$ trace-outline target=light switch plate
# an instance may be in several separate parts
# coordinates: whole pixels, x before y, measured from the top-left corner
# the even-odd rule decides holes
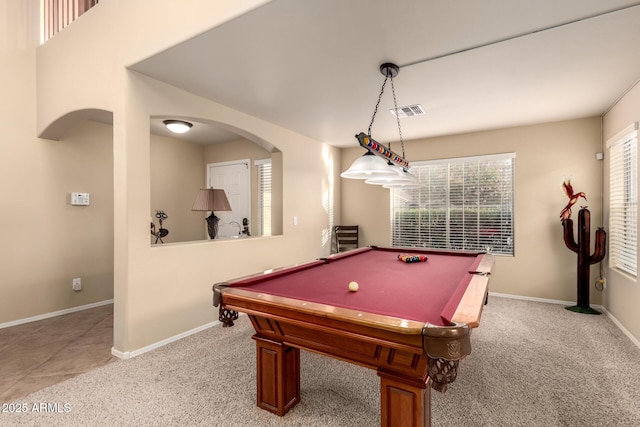
[[[78,205],[85,206],[90,204],[90,194],[88,193],[71,193],[71,204],[74,205]]]

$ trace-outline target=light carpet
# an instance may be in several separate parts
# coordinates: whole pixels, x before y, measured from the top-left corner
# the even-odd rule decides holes
[[[37,392],[10,404],[3,404],[3,410],[26,409],[20,413],[0,412],[0,426],[364,426],[379,425],[379,379],[374,371],[303,351],[301,362],[301,402],[282,418],[255,407],[255,351],[251,325],[245,315],[231,328],[214,327],[133,359],[119,361]],[[640,351],[607,317],[576,314],[558,305],[492,297],[485,309],[480,328],[472,332],[472,354],[461,362],[459,376],[444,395],[433,391],[433,426],[640,426]]]

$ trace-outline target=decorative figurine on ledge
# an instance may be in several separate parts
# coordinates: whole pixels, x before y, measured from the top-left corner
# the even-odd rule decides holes
[[[560,215],[563,227],[564,235],[564,242],[569,249],[578,254],[577,283],[577,306],[566,307],[567,310],[587,314],[601,314],[589,306],[589,287],[590,265],[600,262],[604,258],[606,249],[606,233],[603,228],[599,228],[596,232],[596,239],[594,253],[590,255],[590,213],[586,206],[582,206],[579,212],[578,225],[578,243],[575,242],[573,228],[573,222],[570,218],[571,214],[571,208],[577,201],[581,197],[587,200],[583,192],[575,193],[569,180],[563,180],[562,186],[565,193],[569,198],[569,202],[562,211]]]
[[[159,240],[161,244],[164,243],[162,238],[167,236],[169,233],[168,229],[163,228],[163,221],[168,219],[168,215],[163,211],[157,209],[155,215],[157,219],[158,217],[159,223],[159,228],[157,232],[155,228],[155,224],[151,221],[151,234],[156,237],[155,244],[157,244]]]
[[[244,217],[242,221],[243,226],[242,231],[241,233],[246,235],[247,236],[251,236],[249,228],[249,222],[248,218]]]

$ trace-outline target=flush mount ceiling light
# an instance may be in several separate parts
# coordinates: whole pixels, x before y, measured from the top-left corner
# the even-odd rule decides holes
[[[164,120],[163,122],[165,125],[171,132],[180,134],[185,133],[190,130],[193,124],[185,121],[179,120]]]
[[[399,134],[402,150],[402,156],[395,153],[388,148],[374,140],[371,136],[371,131],[386,83],[390,78],[395,110],[398,111],[393,80],[399,74],[399,67],[391,63],[385,63],[380,66],[380,71],[385,77],[367,133],[361,132],[355,136],[359,144],[368,151],[353,163],[348,170],[342,173],[340,177],[352,179],[366,179],[365,183],[380,185],[390,184],[405,185],[415,185],[418,179],[409,172],[409,164],[404,157],[404,146],[398,114],[396,114]]]

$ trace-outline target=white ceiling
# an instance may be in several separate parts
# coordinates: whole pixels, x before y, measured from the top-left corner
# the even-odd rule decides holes
[[[640,78],[640,1],[620,0],[486,0],[427,1],[421,0],[273,0],[265,5],[194,38],[133,65],[132,69],[235,109],[336,146],[357,146],[354,134],[367,130],[384,79],[378,65],[390,61],[402,67],[394,81],[398,107],[420,103],[428,114],[400,120],[404,140],[441,135],[601,115]],[[374,138],[383,143],[399,140],[396,118],[388,111],[394,104],[388,83],[371,133]],[[205,143],[233,139],[235,135],[204,125],[196,139]]]

